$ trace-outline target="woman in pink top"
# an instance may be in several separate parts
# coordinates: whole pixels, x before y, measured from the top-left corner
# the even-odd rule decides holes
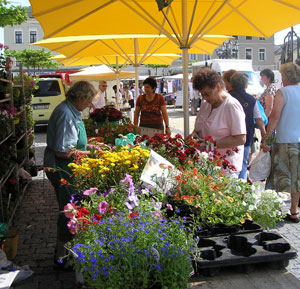
[[[193,83],[193,88],[200,92],[204,101],[201,106],[196,119],[194,131],[191,136],[202,141],[204,137],[211,136],[215,141],[216,150],[225,155],[227,150],[238,147],[238,152],[234,152],[225,158],[235,167],[237,173],[241,170],[243,158],[243,146],[246,140],[246,132],[245,115],[241,104],[234,98],[224,91],[224,84],[219,74],[215,71],[209,68],[203,68],[194,76]]]

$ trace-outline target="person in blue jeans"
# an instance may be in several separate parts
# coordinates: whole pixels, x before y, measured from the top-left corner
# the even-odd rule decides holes
[[[226,88],[229,93],[235,98],[239,101],[243,108],[244,112],[246,116],[246,127],[247,133],[246,138],[246,142],[244,145],[244,153],[242,169],[239,174],[239,178],[247,180],[247,175],[248,161],[249,155],[253,141],[254,129],[254,119],[260,131],[263,139],[266,134],[266,130],[257,105],[256,99],[251,95],[247,93],[245,89],[247,88],[248,84],[248,78],[246,74],[241,72],[238,72],[234,70],[230,70],[225,72],[222,77],[225,83]]]

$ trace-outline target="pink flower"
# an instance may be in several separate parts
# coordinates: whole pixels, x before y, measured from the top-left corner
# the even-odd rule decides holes
[[[83,195],[87,195],[94,194],[96,193],[98,189],[96,188],[91,188],[89,189],[84,191],[83,194]]]
[[[66,217],[71,219],[72,218],[76,216],[74,215],[76,215],[78,211],[76,210],[76,206],[72,203],[68,203],[68,204],[64,206],[64,211],[63,211]]]
[[[105,214],[105,213],[107,210],[108,206],[107,202],[103,201],[99,204],[98,209],[101,214]]]
[[[161,218],[161,213],[157,211],[153,213],[155,214],[153,215],[155,215],[159,218]]]
[[[168,210],[173,211],[173,208],[171,204],[168,204],[166,205]]]
[[[75,234],[76,232],[76,226],[77,222],[76,218],[71,218],[67,224],[67,226],[71,234]]]

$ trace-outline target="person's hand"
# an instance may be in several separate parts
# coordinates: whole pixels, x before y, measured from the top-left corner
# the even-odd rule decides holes
[[[166,134],[171,135],[171,131],[169,127],[167,127],[165,131]]]

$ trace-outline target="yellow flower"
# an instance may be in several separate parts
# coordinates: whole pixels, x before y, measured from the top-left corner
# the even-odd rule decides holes
[[[241,224],[244,224],[245,223],[245,219],[243,218],[241,218],[240,221]]]
[[[227,197],[228,201],[231,203],[235,202],[234,201],[234,199],[232,197],[228,196]]]
[[[252,218],[250,214],[248,213],[246,213],[246,215],[248,219],[248,220],[252,221]]]

